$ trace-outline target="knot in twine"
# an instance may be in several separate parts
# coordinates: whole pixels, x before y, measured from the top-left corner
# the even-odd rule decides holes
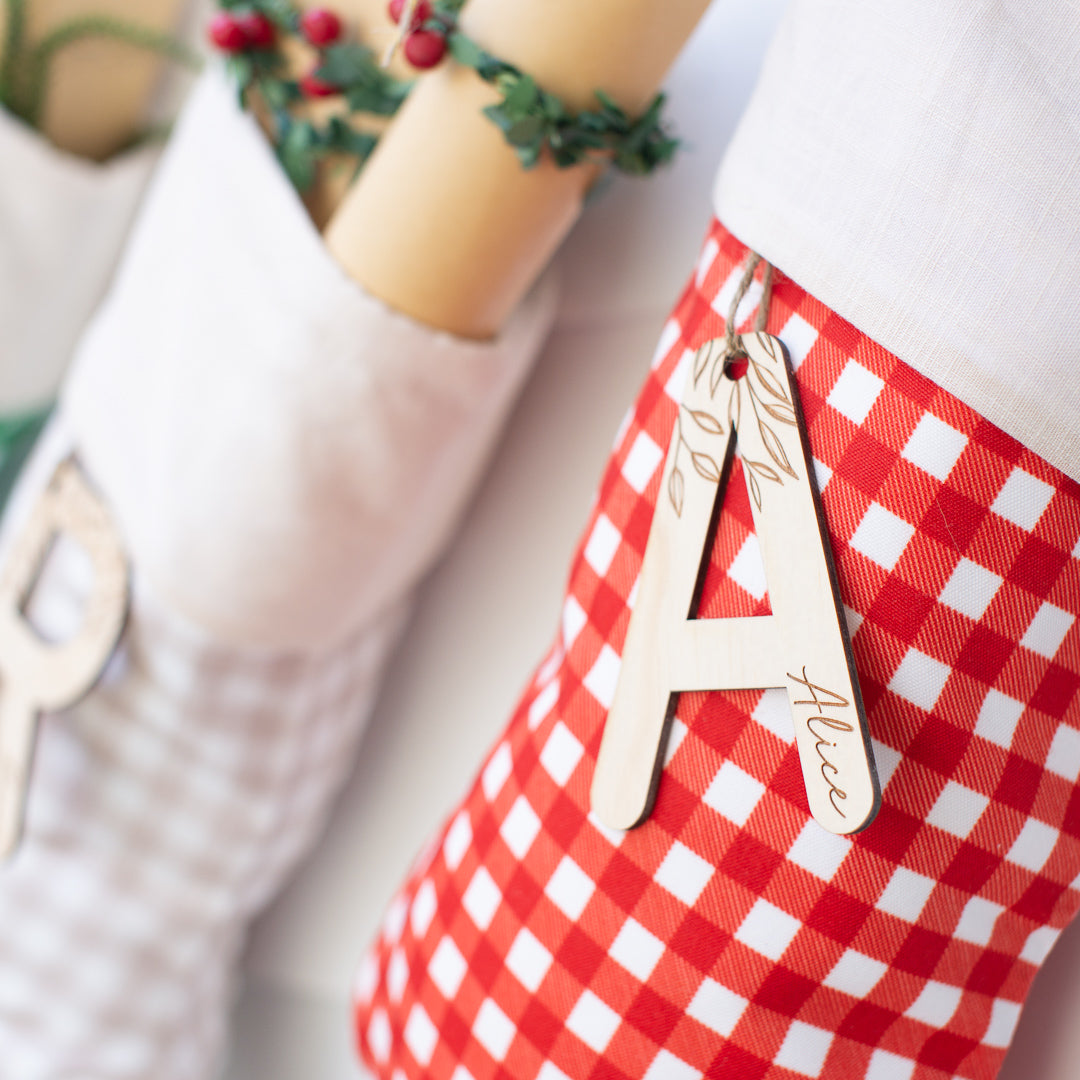
[[[736,339],[736,325],[737,309],[746,295],[753,280],[758,265],[764,261],[763,283],[763,294],[758,306],[753,329],[759,333],[765,331],[771,302],[773,273],[773,264],[763,260],[758,253],[750,251],[743,272],[730,305],[726,321],[725,352],[729,360],[744,355]]]

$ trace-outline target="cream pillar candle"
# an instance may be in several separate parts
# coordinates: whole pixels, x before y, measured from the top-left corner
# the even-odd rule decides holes
[[[499,132],[480,112],[498,96],[472,72],[449,61],[420,81],[365,169],[332,218],[324,234],[330,250],[345,270],[373,294],[421,321],[468,337],[485,338],[495,333],[545,265],[577,217],[584,194],[598,173],[594,165],[559,170],[547,162],[525,171]],[[604,89],[632,113],[645,105],[708,4],[708,0],[575,0],[470,0],[463,15],[463,29],[485,48],[520,67],[574,108],[591,104],[594,89]]]
[[[60,49],[51,65],[42,128],[51,141],[63,149],[82,156],[102,160],[123,146],[140,128],[150,95],[165,63],[159,55],[122,42],[101,37],[89,37]],[[24,0],[26,41],[31,47],[64,23],[89,16],[105,16],[164,33],[174,29],[184,0]],[[0,5],[0,37],[5,31],[6,5]]]

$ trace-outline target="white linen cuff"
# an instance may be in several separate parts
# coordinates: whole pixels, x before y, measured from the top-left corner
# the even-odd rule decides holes
[[[552,280],[538,286],[495,341],[470,342],[419,325],[366,294],[333,262],[257,127],[216,67],[196,85],[146,200],[112,290],[81,344],[61,405],[82,459],[112,506],[140,574],[175,610],[228,642],[274,648],[318,650],[343,639],[409,589],[444,546],[552,319],[556,300]]]
[[[46,404],[55,393],[83,328],[107,287],[141,192],[159,153],[145,148],[100,164],[60,151],[4,110],[0,111],[0,331],[0,412],[22,411]]]
[[[960,1],[898,6],[888,0],[794,0],[770,48],[757,87],[716,178],[713,201],[717,217],[738,237],[858,329],[1075,479],[1080,477],[1080,441],[1075,436],[1080,386],[1073,373],[1080,319],[1075,293],[1080,273],[1080,139],[1080,78],[1074,61],[1080,42],[1075,6],[1062,2],[1017,6],[1013,18]]]

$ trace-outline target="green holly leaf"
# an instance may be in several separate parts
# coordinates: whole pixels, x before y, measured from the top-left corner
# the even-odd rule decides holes
[[[515,117],[509,115],[504,108],[502,104],[496,104],[485,107],[482,111],[484,115],[490,120],[505,134],[507,133],[516,121]]]
[[[656,144],[652,154],[653,163],[657,165],[664,165],[668,164],[672,161],[682,145],[680,139],[669,137],[665,137]]]
[[[584,134],[601,134],[607,131],[607,123],[601,114],[593,111],[585,110],[578,114],[575,120],[575,127]]]
[[[459,63],[470,68],[478,69],[483,62],[486,55],[478,45],[465,35],[458,33],[454,33],[449,36],[448,43],[450,55]]]
[[[393,116],[407,95],[413,84],[393,78],[380,68],[371,50],[359,45],[337,45],[325,50],[322,63],[316,71],[316,76],[341,88],[352,111],[361,111],[383,116]]]
[[[538,116],[527,116],[514,122],[505,132],[506,139],[513,147],[525,147],[542,141],[543,131],[543,119]]]
[[[360,163],[366,160],[377,144],[377,136],[370,133],[357,131],[340,117],[334,117],[329,121],[325,134],[325,145],[328,150],[352,155],[357,157]]]
[[[558,97],[540,89],[540,106],[545,116],[553,123],[560,123],[570,120],[570,114]]]
[[[290,0],[240,0],[243,5],[263,14],[273,22],[283,29],[295,32],[299,24],[299,17]]]
[[[316,76],[344,89],[355,83],[370,83],[372,71],[378,70],[371,50],[355,43],[329,46],[322,54],[322,62],[316,70]]]
[[[408,92],[399,93],[395,89],[389,92],[382,87],[359,84],[348,89],[345,94],[347,104],[351,112],[364,112],[381,116],[392,116],[398,110]]]
[[[516,153],[523,167],[527,170],[532,168],[537,164],[540,159],[542,147],[539,142],[528,146],[516,147]]]
[[[490,82],[504,75],[520,75],[518,69],[488,54],[484,54],[484,58],[476,69],[479,76],[486,81]]]
[[[317,137],[313,125],[305,121],[295,121],[288,124],[282,132],[282,136],[277,148],[277,155],[287,175],[296,189],[302,193],[310,188],[315,179],[316,167]]]
[[[594,95],[601,106],[602,114],[609,118],[611,122],[616,123],[627,124],[628,118],[625,113],[621,108],[611,97],[601,90],[595,90]]]
[[[448,46],[451,56],[460,64],[475,69],[481,78],[492,83],[504,75],[520,75],[517,69],[486,52],[466,36],[458,32],[451,32],[448,36]]]
[[[639,119],[638,123],[644,126],[651,128],[658,127],[660,123],[662,111],[666,98],[663,93],[658,93],[654,98],[645,114]]]
[[[259,89],[269,108],[275,111],[283,110],[300,96],[299,90],[296,83],[273,79],[262,79],[259,84]]]
[[[236,82],[242,95],[251,83],[254,73],[253,66],[248,56],[244,55],[230,56],[226,62],[226,69],[228,73]]]
[[[579,149],[565,146],[559,147],[552,146],[552,157],[556,164],[560,168],[569,168],[579,163],[585,155],[583,151]]]
[[[507,113],[523,117],[539,103],[539,93],[535,82],[529,75],[523,75],[513,80],[504,98],[503,106]]]
[[[383,111],[386,103],[383,97],[369,86],[363,85],[358,85],[350,88],[345,95],[347,106],[351,112],[369,112],[379,115],[386,115]]]

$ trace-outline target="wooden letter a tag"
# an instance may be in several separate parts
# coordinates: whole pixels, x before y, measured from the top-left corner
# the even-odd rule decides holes
[[[72,459],[61,462],[8,556],[0,577],[0,859],[15,851],[20,835],[38,713],[70,706],[92,688],[116,646],[125,623],[129,598],[127,561],[113,521]],[[26,620],[23,613],[54,541],[64,533],[83,547],[94,565],[93,591],[85,602],[81,628],[72,639],[55,645],[42,640]]]
[[[834,833],[851,834],[867,826],[878,810],[880,794],[865,717],[796,393],[781,341],[760,333],[741,337],[738,355],[746,358],[745,374],[732,379],[722,338],[708,343],[694,357],[665,463],[661,489],[638,584],[637,597],[624,648],[619,681],[604,732],[592,788],[592,807],[604,824],[619,829],[634,827],[649,815],[660,776],[666,735],[679,692],[786,687],[810,809],[817,822]],[[736,436],[750,493],[755,528],[762,552],[773,615],[759,617],[694,620],[709,553],[710,525],[731,468]]]

